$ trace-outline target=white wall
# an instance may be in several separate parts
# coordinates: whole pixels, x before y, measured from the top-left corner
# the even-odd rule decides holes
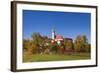
[[[10,5],[10,1],[12,0],[0,0],[0,73],[14,73],[10,71],[10,28],[11,30],[10,25],[10,7],[11,9]],[[86,72],[91,73],[99,73],[100,71],[100,64],[99,67],[85,68],[70,69],[54,70],[42,71],[38,71],[32,72],[34,71],[28,72],[25,73],[29,73],[88,73]],[[28,0],[30,1],[34,1],[47,2],[62,3],[72,4],[76,4],[91,5],[98,5],[100,7],[99,3],[100,1],[98,0]],[[98,48],[98,52],[100,52],[100,45]],[[99,42],[100,38],[97,39],[99,44],[100,42],[100,40]],[[98,25],[98,28],[100,28],[100,25]],[[99,37],[100,37],[100,33],[99,33],[98,37]],[[99,58],[99,64],[100,62],[100,57]],[[100,14],[98,14],[99,17],[100,15]],[[100,9],[99,12],[100,13]],[[98,30],[100,31],[100,29]],[[100,55],[100,53],[98,54]],[[21,73],[23,73],[22,71]],[[99,22],[100,24],[100,21]]]

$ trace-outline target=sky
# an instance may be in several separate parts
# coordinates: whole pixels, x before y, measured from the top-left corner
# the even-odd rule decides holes
[[[23,37],[24,39],[28,39],[32,37],[31,36],[33,32],[37,32],[41,34],[43,36],[49,36],[47,37],[51,38],[52,29],[55,29],[55,32],[60,35],[61,35],[65,38],[72,38],[73,40],[79,35],[86,35],[86,38],[87,36],[89,43],[91,40],[90,41],[91,36],[91,32],[90,34],[91,28],[91,14],[89,13],[84,13],[80,12],[82,13],[76,12],[78,13],[74,12],[64,12],[48,11],[44,11],[28,10],[23,10]]]

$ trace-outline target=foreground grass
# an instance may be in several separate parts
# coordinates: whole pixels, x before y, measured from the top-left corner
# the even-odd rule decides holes
[[[43,55],[38,54],[30,55],[24,54],[23,58],[23,62],[34,62],[47,61],[59,61],[63,60],[61,61],[68,60],[79,60],[90,59],[91,57],[90,58],[90,53],[76,53],[72,55],[45,55],[47,54]]]

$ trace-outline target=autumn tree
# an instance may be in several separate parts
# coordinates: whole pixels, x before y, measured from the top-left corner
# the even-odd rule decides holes
[[[24,39],[23,40],[23,48],[24,50],[28,50],[29,45],[29,41]]]
[[[74,43],[74,47],[76,52],[86,52],[87,49],[90,49],[88,41],[86,36],[84,34],[83,36],[79,35],[78,35],[75,40]]]
[[[91,52],[91,45],[88,43],[86,43],[85,46],[86,50],[85,48],[86,52]]]
[[[64,44],[66,49],[74,49],[73,46],[73,41],[71,40],[64,40]]]
[[[32,51],[37,51],[38,55],[40,52],[40,54],[45,52],[49,50],[48,47],[50,43],[51,42],[47,36],[43,36],[38,33],[33,33],[32,36],[32,44],[34,44],[36,46],[34,50]]]
[[[32,44],[30,40],[28,39],[24,39],[23,42],[23,49],[26,53],[31,54],[33,53],[31,52],[32,50]]]

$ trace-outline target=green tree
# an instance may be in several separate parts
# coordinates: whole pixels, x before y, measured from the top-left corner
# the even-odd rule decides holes
[[[50,50],[52,53],[53,54],[57,54],[58,52],[58,48],[59,50],[58,44],[56,42],[50,45]]]

